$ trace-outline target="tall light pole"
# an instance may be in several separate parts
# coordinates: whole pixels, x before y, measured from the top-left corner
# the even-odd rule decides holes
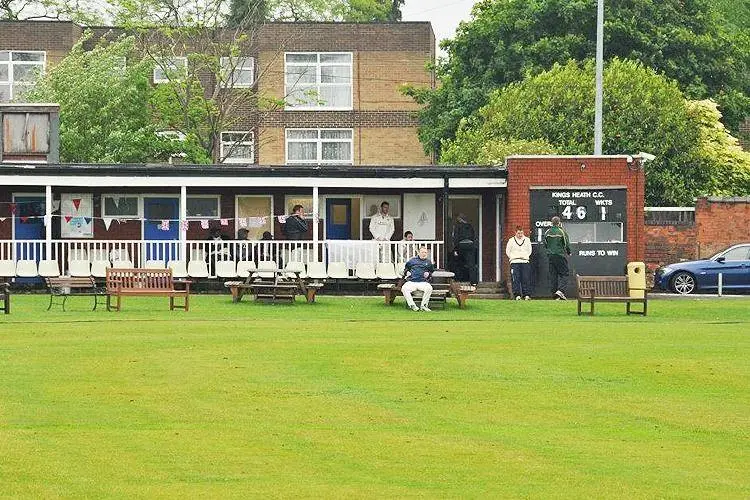
[[[604,16],[604,0],[598,0],[597,17],[596,66],[596,87],[595,108],[594,155],[602,155],[603,101],[603,48]]]

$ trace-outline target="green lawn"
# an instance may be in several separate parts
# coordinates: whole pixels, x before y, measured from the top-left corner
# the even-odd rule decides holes
[[[72,311],[46,312],[46,296],[14,296],[14,314],[0,318],[0,496],[17,498],[84,497],[236,498],[257,497],[489,497],[750,498],[750,299],[652,301],[648,318],[624,316],[622,305],[603,305],[595,318],[576,317],[574,302],[471,301],[468,309],[418,313],[384,306],[380,298],[349,299],[321,297],[316,305],[273,306],[249,303],[231,304],[227,296],[195,296],[190,313],[166,311],[166,299],[125,298],[123,313],[89,312],[87,297],[69,300]]]

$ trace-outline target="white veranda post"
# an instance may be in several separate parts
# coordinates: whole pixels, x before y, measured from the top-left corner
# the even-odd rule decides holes
[[[312,209],[313,213],[312,219],[313,229],[313,256],[314,262],[319,262],[319,250],[318,246],[319,240],[319,222],[318,224],[319,216],[318,218],[319,210],[319,188],[314,185],[313,190],[312,201],[313,205]]]

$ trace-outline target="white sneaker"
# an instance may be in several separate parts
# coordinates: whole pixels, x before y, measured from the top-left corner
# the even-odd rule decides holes
[[[526,295],[524,298],[524,300],[531,300],[530,296]]]
[[[416,312],[417,311],[421,310],[420,309],[418,306],[414,305],[415,306],[411,306],[411,309]]]
[[[519,296],[521,295],[517,296],[516,295],[515,300],[519,301],[517,300],[521,300],[521,296]]]
[[[560,300],[567,300],[567,298],[564,293],[560,290],[557,290],[555,293],[556,296],[559,297]]]
[[[421,311],[427,312],[431,312],[431,308],[430,310],[427,306],[421,306]]]

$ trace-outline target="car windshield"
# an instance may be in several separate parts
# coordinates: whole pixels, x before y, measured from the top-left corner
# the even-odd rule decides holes
[[[727,257],[725,254],[733,248],[737,253],[746,254],[750,249],[750,245],[742,245],[740,246],[735,246],[729,247],[719,252],[711,257],[710,260],[715,260],[722,256]],[[744,252],[740,250],[742,248]],[[740,259],[743,260],[745,259]]]

